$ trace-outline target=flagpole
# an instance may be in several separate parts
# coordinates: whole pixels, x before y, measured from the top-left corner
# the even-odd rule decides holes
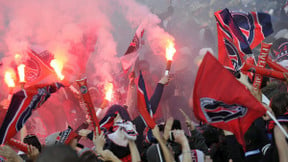
[[[270,111],[267,110],[266,112],[268,116],[272,117],[271,118],[276,124],[280,129],[287,139],[288,139],[288,135],[286,131],[282,126],[273,115]]]

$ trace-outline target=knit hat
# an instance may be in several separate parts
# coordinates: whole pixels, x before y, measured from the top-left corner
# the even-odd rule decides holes
[[[112,116],[117,112],[119,113],[122,119],[131,121],[131,119],[128,112],[123,106],[119,105],[112,105],[107,111],[104,118],[103,119],[108,116]],[[100,122],[101,125],[102,121],[102,119]]]
[[[108,131],[112,128],[114,124],[114,120],[118,113],[124,121],[125,120],[131,121],[131,119],[128,112],[125,108],[120,105],[112,105],[112,106],[107,109],[109,110],[107,110],[105,115],[100,122],[100,126],[102,130],[107,131]]]
[[[46,145],[63,144],[68,144],[72,141],[71,140],[79,136],[77,133],[73,132],[73,130],[69,125],[68,128],[65,130],[61,132],[56,132],[46,137],[45,142]]]

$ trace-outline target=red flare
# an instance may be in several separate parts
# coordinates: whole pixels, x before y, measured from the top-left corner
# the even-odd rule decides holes
[[[5,73],[5,77],[4,78],[5,82],[9,88],[11,88],[15,87],[15,82],[12,76],[12,73],[7,71]]]
[[[25,65],[24,64],[20,64],[17,68],[18,72],[19,80],[20,83],[25,83]]]
[[[166,58],[167,62],[166,66],[165,75],[169,75],[170,69],[171,69],[171,65],[173,60],[173,57],[176,52],[176,50],[174,46],[176,46],[173,44],[175,43],[169,40],[166,47]]]
[[[167,61],[172,61],[173,59],[173,57],[176,52],[176,50],[174,46],[176,46],[173,44],[175,43],[169,40],[166,47],[166,57]]]
[[[52,59],[54,60],[51,60],[50,65],[54,70],[60,80],[62,80],[66,77],[62,74],[63,65],[64,64],[62,64],[58,61],[56,59]]]
[[[110,102],[111,102],[113,95],[113,84],[111,83],[106,83],[104,87],[106,93],[105,94],[105,99],[109,101]]]

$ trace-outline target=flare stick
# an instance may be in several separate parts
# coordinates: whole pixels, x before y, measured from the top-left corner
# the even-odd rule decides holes
[[[87,112],[88,111],[89,116],[92,121],[94,128],[95,130],[96,126],[98,129],[99,134],[101,130],[100,128],[99,123],[99,122],[97,118],[93,103],[92,102],[89,91],[88,90],[87,82],[87,78],[83,78],[85,79],[78,80],[76,81],[79,86],[80,90],[81,96],[85,104]]]

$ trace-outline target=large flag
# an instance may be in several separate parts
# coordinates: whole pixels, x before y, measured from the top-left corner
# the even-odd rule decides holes
[[[0,144],[4,144],[8,140],[11,138],[20,130],[31,115],[33,110],[34,110],[39,107],[50,97],[51,93],[53,93],[57,91],[62,85],[58,83],[53,83],[55,84],[47,85],[42,85],[32,86],[21,90],[13,94],[13,96],[7,112],[1,127],[0,130]]]
[[[120,58],[122,66],[125,71],[129,69],[132,65],[134,65],[136,61],[139,56],[139,51],[138,51],[142,44],[144,32],[143,24],[139,25],[132,40],[132,41],[129,46],[127,50],[124,55]]]
[[[247,13],[231,12],[227,9],[226,9],[215,12],[216,22],[217,20],[218,42],[218,59],[225,67],[238,72],[240,68],[247,59],[255,62],[255,60],[251,50],[259,44],[263,40],[269,35],[273,32],[270,16],[268,14],[251,12],[253,13]]]
[[[137,99],[137,106],[141,116],[146,126],[153,129],[155,126],[156,125],[153,119],[153,114],[150,103],[148,98],[147,91],[146,91],[144,79],[140,70],[140,74],[138,82]]]
[[[54,55],[50,52],[46,50],[39,53],[37,53],[33,50],[32,49],[28,49],[27,53],[30,58],[26,61],[25,65],[25,72],[26,86],[41,84],[46,84],[53,83],[56,79],[57,81],[57,76],[54,71],[52,67],[50,65],[51,60],[55,59],[54,58]]]
[[[272,23],[271,21],[271,17],[269,14],[260,12],[247,12],[249,13],[242,12],[238,12],[232,11],[231,14],[233,18],[234,22],[235,21],[246,38],[252,50],[254,48],[259,44],[268,36],[273,33]]]
[[[265,114],[266,110],[263,106],[249,91],[246,87],[236,80],[234,76],[226,69],[209,53],[207,53],[202,62],[199,68],[196,79],[194,87],[193,98],[193,103],[194,107],[193,110],[195,115],[199,120],[219,128],[233,132],[239,143],[244,146],[244,135],[250,126],[253,121],[257,118]]]

